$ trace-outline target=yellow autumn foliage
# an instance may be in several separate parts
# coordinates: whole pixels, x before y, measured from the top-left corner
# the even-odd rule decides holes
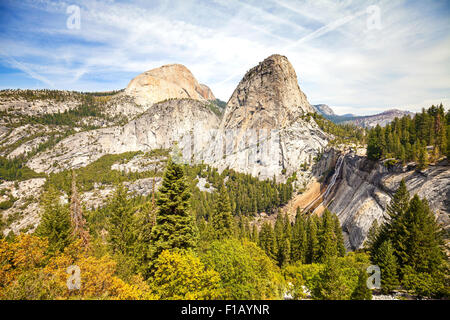
[[[216,271],[206,268],[199,258],[189,253],[180,251],[173,251],[164,250],[158,257],[155,264],[156,269],[153,279],[153,285],[161,299],[188,300],[197,300],[220,299],[221,295],[220,276]]]
[[[145,299],[154,299],[159,298],[152,293],[148,284],[138,275],[133,276],[128,283],[115,276],[116,262],[110,257],[106,255],[99,258],[95,257],[87,250],[83,249],[79,242],[72,243],[60,254],[49,257],[45,255],[48,245],[47,241],[36,236],[20,234],[15,242],[11,243],[0,239],[0,299],[124,299],[128,300]],[[80,270],[81,286],[79,290],[69,290],[67,284],[70,276],[67,272],[67,268],[73,265],[78,266]]]

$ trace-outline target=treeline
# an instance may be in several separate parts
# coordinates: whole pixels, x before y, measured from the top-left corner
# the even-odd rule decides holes
[[[321,217],[314,215],[307,218],[298,209],[294,225],[290,223],[287,214],[283,215],[279,214],[273,228],[270,222],[265,222],[262,226],[258,238],[258,244],[266,253],[270,257],[277,261],[279,266],[285,266],[291,263],[299,262],[303,264],[319,263],[323,263],[332,257],[343,257],[346,252],[341,228],[339,220],[336,216],[326,209]]]
[[[244,216],[235,216],[229,195],[227,183],[232,179],[229,172],[221,180],[219,175],[210,172],[216,195],[206,219],[197,219],[191,200],[190,176],[208,172],[175,163],[169,158],[158,193],[145,197],[132,197],[123,185],[118,184],[104,207],[89,212],[81,206],[78,190],[78,177],[73,172],[70,188],[70,202],[66,204],[60,201],[61,192],[51,185],[41,198],[42,215],[40,224],[33,235],[11,235],[0,241],[0,299],[280,299],[286,296],[296,299],[308,297],[315,299],[371,299],[372,292],[366,286],[369,257],[363,252],[346,253],[341,227],[336,216],[327,210],[320,216],[304,216],[298,211],[294,223],[290,222],[287,215],[279,213],[274,226],[266,222],[260,230]],[[389,292],[393,288],[401,288],[422,296],[448,296],[448,271],[442,250],[439,230],[425,202],[416,196],[410,201],[403,182],[390,204],[388,223],[378,231],[374,226],[369,240],[372,263],[378,264],[382,270],[382,287]],[[80,268],[82,283],[81,289],[68,290],[66,284],[68,279],[67,268],[74,265]],[[401,283],[390,287],[392,273]]]
[[[309,113],[307,117],[311,116],[318,125],[324,132],[334,135],[336,139],[331,143],[341,143],[348,144],[349,142],[362,145],[365,144],[366,138],[366,134],[365,129],[352,124],[337,124],[325,118],[321,115],[317,113]]]
[[[405,116],[401,118],[395,118],[394,121],[387,125],[383,128],[377,125],[375,128],[369,130],[368,137],[367,156],[374,160],[394,158],[404,163],[411,161],[417,162],[419,170],[427,167],[430,162],[436,161],[442,156],[449,156],[450,152],[450,119],[450,110],[446,114],[442,104],[437,107],[433,105],[428,110],[422,109],[422,113],[418,113],[413,117]]]
[[[204,165],[197,165],[187,169],[189,181],[193,181],[191,188],[193,195],[191,203],[193,208],[196,213],[198,218],[204,218],[208,220],[217,197],[217,193],[201,192],[196,186],[197,182],[196,177],[205,178],[212,187],[217,191],[224,183],[229,197],[232,213],[236,216],[251,216],[261,212],[265,212],[269,214],[273,213],[275,209],[285,204],[291,199],[293,192],[292,182],[296,176],[291,177],[284,183],[277,183],[275,179],[262,181],[248,174],[240,173],[230,169],[224,169],[220,175],[217,169]]]
[[[45,177],[45,174],[37,173],[31,169],[26,166],[22,157],[18,157],[10,159],[0,156],[0,180],[14,181],[19,180],[19,181],[24,180],[41,177]]]
[[[25,90],[19,89],[6,89],[0,91],[0,95],[6,97],[11,97],[16,98],[18,97],[23,98],[28,101],[41,100],[53,100],[58,102],[65,101],[69,98],[74,98],[78,99],[83,97],[83,94],[81,92],[73,91],[68,91],[45,89],[38,90],[26,89]]]
[[[340,259],[344,252],[337,218],[327,211],[322,218],[304,218],[299,213],[295,223],[291,224],[285,215],[280,214],[273,230],[269,227],[273,237],[273,246],[264,246],[272,242],[265,232],[252,228],[233,217],[230,200],[224,184],[217,188],[218,196],[212,209],[210,221],[198,224],[190,206],[190,193],[184,167],[169,160],[158,195],[131,198],[124,186],[119,185],[104,208],[86,212],[80,205],[75,173],[72,177],[70,204],[59,202],[60,192],[52,186],[44,194],[41,201],[43,212],[40,224],[33,235],[12,235],[0,241],[0,299],[281,299],[288,291],[296,300],[305,296],[303,284],[313,288],[312,297],[316,299],[368,299],[371,295],[358,279],[368,260],[355,254]],[[67,268],[74,265],[80,267],[82,287],[71,291],[67,289]],[[311,232],[317,226],[317,240],[311,240],[314,246],[308,246],[308,240],[301,242],[304,236],[314,239]],[[302,264],[308,261],[308,252],[313,252],[309,261],[324,261],[324,264]],[[306,252],[294,245],[304,243]],[[25,259],[31,255],[35,259]]]
[[[160,158],[162,168],[165,164],[168,154],[168,150],[159,150],[157,149],[145,154],[139,151],[131,152],[127,152],[119,154],[108,154],[103,156],[86,166],[73,170],[77,176],[77,184],[80,190],[84,192],[93,190],[96,184],[103,185],[112,185],[128,181],[134,181],[138,179],[147,178],[157,176],[162,176],[162,172],[154,169],[141,172],[124,171],[111,169],[112,165],[116,163],[126,163],[136,156],[141,154],[145,158],[158,160]],[[63,171],[49,174],[46,184],[47,189],[52,186],[69,194],[71,186],[71,170],[65,170]]]
[[[58,102],[67,100],[67,98],[73,98],[80,99],[90,96],[98,97],[114,95],[123,91],[125,89],[100,92],[89,92],[67,91],[47,89],[31,90],[33,89],[5,89],[0,91],[0,95],[7,97],[20,97],[26,99],[27,101],[42,100],[53,100]]]
[[[102,111],[97,102],[95,102],[93,96],[87,95],[83,96],[81,104],[75,108],[56,113],[47,113],[42,115],[34,116],[22,116],[21,122],[28,124],[56,125],[75,126],[83,126],[79,123],[83,118],[90,117],[94,117],[106,119],[107,117]]]
[[[228,200],[216,206],[217,219],[211,225],[215,226],[214,240],[201,245],[198,227],[189,205],[190,193],[183,166],[178,165],[169,160],[157,197],[139,201],[133,200],[123,186],[118,185],[99,221],[99,215],[84,213],[80,206],[76,183],[72,183],[70,204],[62,204],[59,200],[60,192],[51,186],[42,198],[43,212],[41,222],[34,235],[9,236],[7,240],[0,240],[0,260],[2,264],[0,271],[0,299],[55,299],[59,298],[104,299],[268,299],[281,297],[283,280],[277,266],[252,242],[236,239],[225,230],[232,226],[222,222],[231,219]],[[67,291],[67,268],[71,265],[77,265],[81,270],[82,288],[73,292]],[[23,259],[31,253],[36,259]]]
[[[405,183],[402,179],[400,186],[394,195],[386,211],[386,222],[380,226],[376,220],[372,226],[366,243],[372,262],[381,268],[381,289],[383,293],[389,293],[394,290],[405,289],[423,297],[449,297],[450,293],[449,264],[443,248],[443,235],[434,215],[430,209],[426,199],[420,199],[416,194],[410,201],[410,195],[406,188]]]

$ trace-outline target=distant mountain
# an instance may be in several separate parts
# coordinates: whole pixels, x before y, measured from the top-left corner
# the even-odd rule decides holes
[[[333,116],[337,115],[334,112],[328,105],[324,104],[316,104],[318,105],[313,105],[313,107],[315,110],[317,112],[323,115]]]
[[[411,116],[415,113],[396,109],[391,109],[378,114],[365,116],[359,116],[352,114],[336,115],[332,109],[327,105],[323,104],[313,105],[316,112],[335,123],[351,123],[361,127],[368,128],[375,127],[378,123],[380,126],[384,126],[393,121],[396,117],[400,118],[406,115]]]
[[[415,114],[408,111],[404,111],[396,109],[391,109],[378,114],[367,116],[360,116],[343,122],[346,123],[352,123],[356,125],[361,127],[368,128],[374,127],[377,125],[384,126],[393,121],[396,117],[400,118],[404,116],[411,116]]]

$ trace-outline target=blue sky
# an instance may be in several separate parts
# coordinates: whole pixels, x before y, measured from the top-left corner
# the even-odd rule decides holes
[[[61,1],[31,0],[15,1],[1,0],[0,5],[0,88],[51,88],[84,91],[100,91],[124,88],[133,77],[142,72],[169,63],[180,63],[187,66],[201,83],[207,84],[220,99],[227,101],[245,72],[271,54],[276,53],[286,55],[295,68],[301,88],[313,104],[324,103],[330,105],[338,113],[370,114],[393,108],[416,111],[423,107],[442,102],[448,110],[450,102],[450,1],[411,1],[391,0],[387,1],[269,0],[239,0],[105,1],[79,0]],[[67,8],[73,4],[80,9],[80,29],[69,29]]]

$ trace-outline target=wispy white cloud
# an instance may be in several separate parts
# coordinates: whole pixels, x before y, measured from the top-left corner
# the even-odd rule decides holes
[[[133,1],[126,3],[110,1],[89,0],[57,1],[36,0],[10,4],[11,10],[38,12],[48,18],[38,23],[30,16],[24,21],[6,26],[0,38],[0,45],[7,56],[21,62],[22,68],[11,60],[2,60],[4,64],[20,70],[49,86],[54,82],[59,88],[83,90],[114,89],[126,86],[131,77],[141,72],[169,63],[181,63],[186,65],[202,83],[209,85],[217,97],[226,101],[245,72],[270,54],[279,53],[286,55],[296,69],[301,88],[307,95],[311,103],[327,103],[339,112],[368,113],[394,107],[417,110],[433,101],[448,102],[450,91],[450,23],[438,15],[449,8],[441,2],[430,2],[426,5],[413,1],[347,1],[315,0],[299,1],[277,0],[260,1],[252,0],[224,0],[204,1],[198,0],[150,1]],[[81,7],[81,30],[66,29],[66,7],[74,4]],[[381,30],[368,30],[366,24],[367,18],[366,7],[377,4],[381,11]]]

